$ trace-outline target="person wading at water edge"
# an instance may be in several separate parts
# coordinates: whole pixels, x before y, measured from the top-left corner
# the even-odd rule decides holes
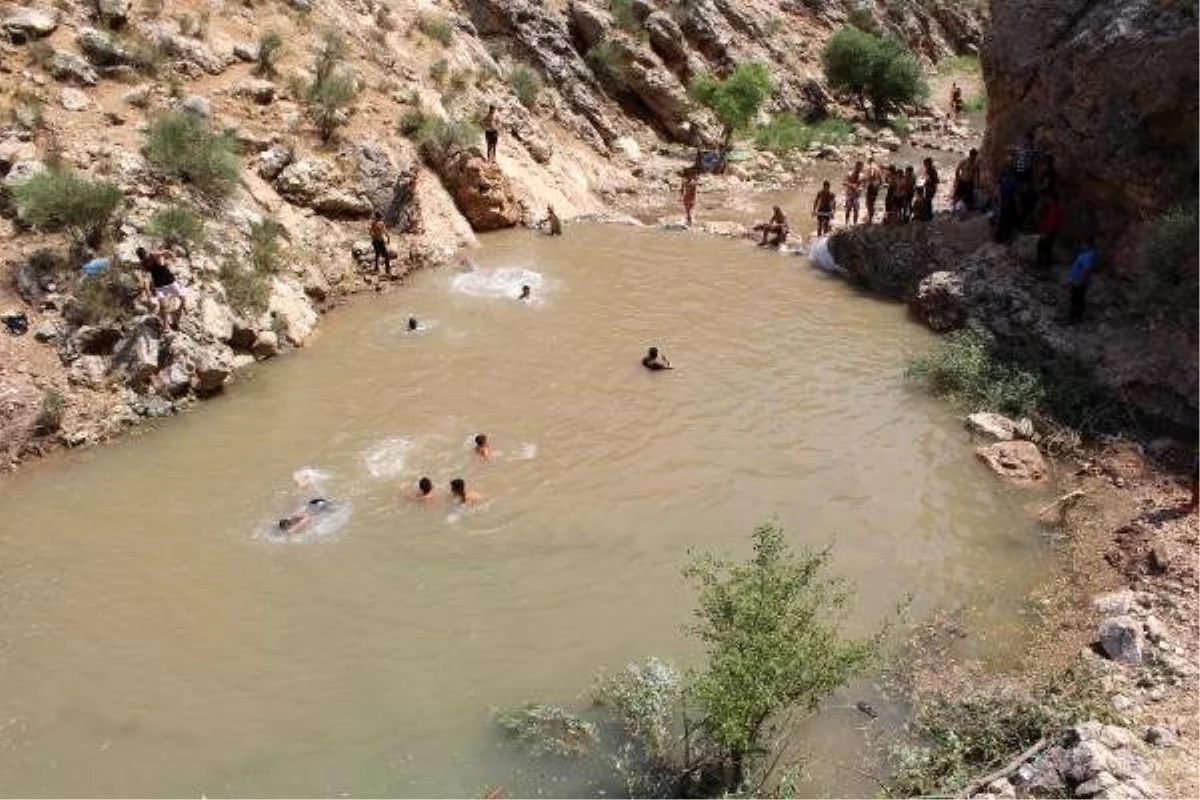
[[[384,260],[386,274],[391,275],[390,256],[388,249],[390,242],[390,236],[380,213],[374,211],[369,229],[371,238],[374,256],[373,268],[378,273],[380,257]]]
[[[641,362],[643,367],[652,371],[660,371],[674,369],[665,356],[660,355],[657,347],[650,347]]]
[[[836,207],[836,197],[830,189],[830,181],[824,181],[821,189],[817,194],[814,200],[812,214],[817,220],[817,236],[828,235],[831,231],[831,223]]]
[[[698,187],[698,179],[695,173],[689,170],[685,170],[683,174],[683,178],[680,191],[681,200],[685,211],[685,225],[690,228],[693,223],[693,210],[696,202]]]
[[[762,237],[758,246],[768,246],[777,247],[781,246],[786,242],[789,231],[787,219],[779,206],[774,206],[772,215],[768,222],[755,225],[754,230],[762,231]]]
[[[561,220],[556,213],[552,205],[547,205],[547,217],[536,224],[538,228],[546,227],[548,235],[553,236],[561,236],[563,232]]]
[[[174,320],[170,327],[178,330],[179,323],[186,306],[186,299],[182,288],[174,275],[164,262],[174,257],[167,249],[151,253],[139,246],[135,251],[140,264],[140,268],[149,274],[149,287],[143,282],[142,287],[148,298],[152,295],[157,303],[159,317],[164,330],[168,327],[168,317],[171,299],[176,297],[179,301]]]
[[[495,162],[498,139],[497,116],[495,105],[489,105],[488,110],[481,122],[481,126],[484,131],[486,147],[486,156],[488,161]]]
[[[853,171],[846,176],[843,183],[845,192],[844,213],[844,225],[858,224],[860,200],[863,184],[863,165],[861,161],[856,163]]]

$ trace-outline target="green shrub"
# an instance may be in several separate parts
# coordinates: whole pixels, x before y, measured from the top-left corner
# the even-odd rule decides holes
[[[926,387],[930,392],[975,411],[990,411],[1013,416],[1028,416],[1042,405],[1046,397],[1046,390],[1039,372],[1008,363],[997,355],[992,344],[976,332],[962,330],[948,334],[934,352],[911,359],[906,376]]]
[[[26,54],[28,63],[32,66],[35,66],[48,71],[49,67],[54,55],[54,48],[48,43],[42,40],[38,40],[33,42],[26,46]]]
[[[42,400],[38,415],[34,422],[39,434],[45,435],[58,430],[61,426],[65,412],[65,398],[56,388],[48,388],[43,391]]]
[[[398,121],[398,128],[401,133],[406,136],[414,136],[427,124],[430,117],[430,114],[420,107],[405,109],[401,114]]]
[[[1147,225],[1138,249],[1137,291],[1142,302],[1166,302],[1173,306],[1185,306],[1195,310],[1198,303],[1198,243],[1200,239],[1200,221],[1196,205],[1186,207],[1177,207],[1166,212],[1153,220]]]
[[[149,221],[147,231],[152,235],[160,238],[168,246],[182,246],[187,250],[202,245],[205,239],[204,219],[194,211],[184,206],[173,205],[162,208],[155,212]]]
[[[635,31],[641,27],[636,14],[634,13],[632,0],[609,0],[609,10],[617,27],[631,31]]]
[[[970,55],[953,56],[943,59],[937,63],[937,70],[939,74],[947,76],[959,74],[976,75],[981,74],[981,64],[978,56]]]
[[[821,57],[826,79],[833,90],[856,96],[861,106],[869,99],[877,118],[882,119],[889,108],[895,105],[917,102],[927,96],[928,90],[922,68],[914,55],[902,42],[891,36],[881,36],[850,26],[837,30],[826,44]]]
[[[603,40],[589,49],[585,57],[587,62],[594,72],[601,78],[619,83],[623,80],[625,65],[624,57],[620,48],[611,41]]]
[[[34,226],[47,231],[65,230],[78,242],[97,243],[104,227],[123,200],[123,194],[116,185],[102,181],[91,181],[65,169],[48,169],[13,187],[13,198],[21,217]]]
[[[260,77],[275,79],[278,75],[277,62],[283,47],[283,41],[281,35],[273,30],[268,30],[261,35],[258,41],[258,50],[256,60],[253,69],[254,74]]]
[[[132,277],[110,268],[99,275],[91,277],[85,277],[80,280],[74,291],[74,300],[68,307],[68,316],[73,324],[88,325],[118,323],[129,317],[132,310],[132,299],[137,295],[137,289],[132,284]]]
[[[724,127],[723,139],[727,148],[731,144],[734,133],[747,129],[773,90],[770,74],[765,64],[753,62],[738,65],[728,77],[720,79],[711,74],[702,74],[693,79],[689,87],[689,94],[692,99],[711,110]]]
[[[6,117],[14,124],[28,130],[39,130],[45,123],[45,105],[41,98],[34,92],[19,86],[13,93],[11,102],[6,109]]]
[[[865,32],[877,33],[879,29],[879,23],[874,11],[873,3],[867,0],[859,3],[847,13],[847,24],[852,27]]]
[[[159,116],[150,127],[145,148],[146,158],[169,174],[193,185],[207,193],[222,195],[228,193],[240,178],[241,166],[236,153],[236,141],[231,131],[214,135],[206,121],[189,112],[168,112]]]
[[[443,58],[431,63],[428,72],[429,76],[434,83],[440,86],[444,82],[449,71],[449,64],[447,60]]]
[[[963,104],[963,110],[968,113],[979,113],[987,110],[987,95],[983,91],[967,99]]]
[[[454,29],[445,17],[423,13],[418,19],[417,26],[420,31],[427,36],[439,42],[444,46],[449,46],[453,39]]]
[[[353,104],[359,92],[356,76],[346,71],[337,71],[322,81],[311,84],[306,97],[309,117],[317,127],[320,138],[324,141],[330,141],[343,122],[342,110]]]
[[[899,114],[889,119],[888,125],[897,135],[903,139],[907,139],[911,135],[912,126],[911,122],[907,115],[903,114]]]
[[[219,272],[219,279],[224,287],[227,300],[233,308],[245,314],[256,315],[266,311],[269,303],[271,287],[270,277],[252,268],[248,269],[231,260],[223,262]]]
[[[542,79],[538,72],[526,64],[517,63],[509,70],[508,81],[515,95],[524,106],[531,109],[535,106],[542,87]]]
[[[755,146],[761,149],[779,153],[785,153],[795,149],[806,149],[818,143],[831,144],[838,144],[848,140],[853,131],[853,126],[849,121],[835,117],[829,117],[811,125],[805,123],[792,113],[786,112],[772,118],[768,124],[759,128],[755,135]]]
[[[279,239],[283,231],[282,225],[267,216],[261,223],[252,223],[250,231],[250,243],[251,247],[249,258],[251,268],[260,274],[269,275],[279,274],[283,267],[281,258],[282,252]]]
[[[435,115],[426,115],[423,120],[414,137],[424,158],[434,167],[444,164],[449,158],[459,151],[478,143],[482,132],[476,123],[466,119],[458,118],[444,119]]]

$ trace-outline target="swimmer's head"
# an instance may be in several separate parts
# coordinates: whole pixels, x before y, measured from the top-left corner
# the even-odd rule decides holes
[[[380,221],[382,218],[381,213],[377,211],[375,211],[372,215],[372,220],[375,221]]]
[[[523,299],[531,297],[531,287],[528,285],[522,285],[521,290],[520,298]]]
[[[479,434],[474,437],[474,441],[477,448],[482,448],[487,446],[488,442],[486,434]]]
[[[418,330],[418,320],[414,317],[410,317],[407,324],[408,330],[413,331]]]
[[[823,190],[829,190],[830,188],[830,182],[827,180],[823,182]]]
[[[659,352],[657,347],[649,347],[647,352],[647,356],[652,359],[658,357]]]
[[[422,495],[429,495],[433,489],[433,483],[431,479],[427,477],[422,477],[418,482],[418,486],[419,490]]]
[[[459,497],[465,497],[465,481],[461,478],[456,478],[451,480],[450,485],[450,489],[452,494]]]
[[[282,518],[278,520],[278,527],[280,530],[285,532],[291,529],[295,524],[292,518]]]

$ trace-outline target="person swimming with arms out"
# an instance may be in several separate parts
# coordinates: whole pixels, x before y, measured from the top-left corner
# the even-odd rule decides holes
[[[451,498],[454,503],[460,505],[471,505],[477,503],[482,500],[482,496],[477,493],[466,488],[465,481],[461,478],[453,478],[450,483],[450,488]]]
[[[643,367],[652,371],[671,370],[673,368],[668,359],[660,354],[657,347],[650,347],[641,362]]]
[[[298,533],[310,523],[316,515],[333,509],[333,502],[323,498],[315,498],[308,501],[302,509],[288,517],[279,519],[277,525],[281,532],[289,535]]]
[[[474,436],[474,452],[484,461],[490,461],[493,457],[487,435],[482,433]]]

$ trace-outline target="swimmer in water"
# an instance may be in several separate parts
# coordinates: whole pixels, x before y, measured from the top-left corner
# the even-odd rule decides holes
[[[407,324],[407,330],[410,332],[414,332],[418,330],[419,326],[418,320],[414,317],[409,317]]]
[[[482,433],[474,436],[474,451],[483,461],[491,461],[491,451],[487,435]]]
[[[410,492],[410,499],[420,502],[424,502],[434,499],[437,495],[434,489],[434,485],[432,481],[429,477],[421,477],[418,482],[415,490]]]
[[[294,534],[299,532],[310,523],[316,514],[332,509],[333,503],[323,498],[315,498],[308,501],[301,510],[286,518],[281,518],[278,522],[278,529],[285,534]]]
[[[452,498],[456,503],[464,505],[472,504],[482,500],[481,496],[477,493],[466,489],[465,482],[462,478],[456,478],[450,481],[450,490]]]
[[[526,301],[532,299],[531,288],[529,285],[522,285],[520,294],[517,300]]]
[[[652,371],[669,370],[673,368],[665,356],[661,356],[656,347],[650,347],[641,362],[644,367]]]

